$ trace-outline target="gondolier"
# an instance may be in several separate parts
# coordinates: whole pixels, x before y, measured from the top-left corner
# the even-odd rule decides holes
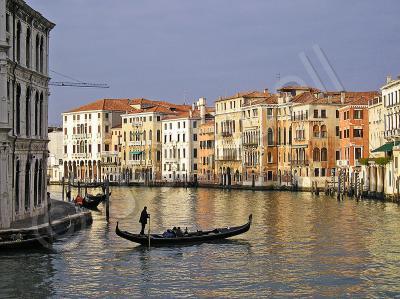
[[[144,235],[145,225],[146,227],[147,221],[147,220],[150,216],[151,215],[147,213],[147,207],[145,206],[141,213],[140,219],[139,222],[140,222],[142,227],[141,230],[140,235]]]

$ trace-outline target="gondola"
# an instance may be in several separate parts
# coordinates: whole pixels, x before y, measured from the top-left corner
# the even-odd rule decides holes
[[[219,240],[242,234],[249,230],[252,222],[252,215],[250,215],[247,223],[241,226],[232,227],[218,228],[212,230],[204,231],[191,232],[181,237],[167,238],[160,234],[150,234],[150,246],[176,245],[189,244],[200,243],[212,241]],[[138,243],[142,245],[148,245],[149,241],[148,239],[148,235],[142,235],[130,233],[126,231],[120,231],[118,221],[117,223],[116,230],[116,234],[120,237],[128,240],[132,242]]]
[[[101,193],[99,193],[95,195],[87,194],[86,193],[86,197],[90,199],[91,200],[95,200],[100,199],[100,203],[101,202],[106,200],[106,195]],[[109,196],[111,196],[111,192],[109,192]]]
[[[83,199],[82,206],[88,209],[97,209],[97,207],[103,200],[103,196],[104,196],[105,199],[105,195],[104,195],[100,196],[90,196],[86,195]]]

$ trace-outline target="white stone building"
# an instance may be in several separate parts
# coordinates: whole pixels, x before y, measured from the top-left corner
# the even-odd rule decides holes
[[[162,132],[163,136],[162,151],[162,179],[170,182],[195,182],[198,180],[199,146],[199,129],[202,119],[204,120],[206,116],[206,102],[204,98],[200,98],[198,102],[194,104],[191,110],[182,112],[177,115],[165,117],[162,121]]]
[[[46,191],[47,145],[48,93],[48,55],[49,35],[51,30],[55,25],[29,6],[23,0],[0,0],[0,145],[0,228],[8,228],[13,221],[42,214],[46,209],[47,200]]]
[[[49,154],[47,168],[47,178],[49,182],[61,182],[64,175],[63,160],[63,133],[62,128],[49,128],[48,137],[49,141],[48,146]]]
[[[75,180],[84,181],[96,181],[103,180],[105,176],[109,176],[111,167],[115,166],[118,160],[118,152],[112,148],[112,128],[121,124],[121,115],[131,109],[128,99],[102,99],[61,114],[63,118],[63,126],[64,144],[63,148],[64,166],[64,173],[65,177],[70,177]]]

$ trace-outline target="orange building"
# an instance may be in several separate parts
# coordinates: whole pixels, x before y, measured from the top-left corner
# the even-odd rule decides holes
[[[199,168],[198,177],[200,182],[205,183],[214,183],[215,179],[216,179],[215,174],[215,163],[214,144],[215,146],[214,139],[214,119],[212,119],[199,126],[199,141],[200,145],[199,156]]]
[[[351,173],[356,167],[360,166],[359,159],[369,157],[369,127],[368,104],[368,100],[371,98],[361,97],[352,101],[345,106],[339,109],[340,115],[339,123],[340,137],[340,146],[341,166],[349,169]]]

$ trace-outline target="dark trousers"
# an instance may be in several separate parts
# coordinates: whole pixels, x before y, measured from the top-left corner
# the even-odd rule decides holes
[[[144,231],[145,229],[146,223],[141,223],[142,228],[140,234],[143,235],[144,235]]]

